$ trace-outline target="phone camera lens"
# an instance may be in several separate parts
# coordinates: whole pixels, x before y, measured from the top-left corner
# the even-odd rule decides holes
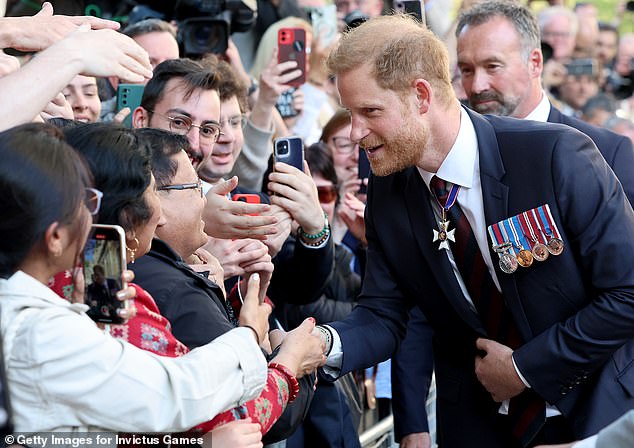
[[[288,155],[289,152],[288,143],[287,141],[282,141],[277,144],[277,151],[278,155],[283,156]]]

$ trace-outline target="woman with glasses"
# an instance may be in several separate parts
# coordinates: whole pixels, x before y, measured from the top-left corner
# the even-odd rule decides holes
[[[356,258],[354,262],[356,273],[363,274],[365,257],[365,227],[364,223],[365,195],[359,193],[362,184],[367,184],[367,179],[360,179],[358,172],[359,153],[360,149],[358,144],[350,140],[351,120],[349,112],[343,108],[335,113],[324,127],[320,141],[326,144],[330,150],[339,183],[339,190],[341,201],[338,212],[333,218],[333,236],[336,243],[342,243],[352,250]]]
[[[148,175],[142,179],[132,176],[121,191],[143,190],[143,199],[129,202],[121,196],[101,195],[94,191],[90,174],[83,160],[63,139],[59,131],[48,125],[28,124],[0,133],[0,189],[0,205],[4,214],[0,226],[3,237],[0,241],[0,299],[3,308],[0,324],[15,430],[21,432],[62,431],[70,432],[95,430],[160,432],[185,430],[210,418],[225,409],[252,398],[260,392],[266,380],[266,363],[257,344],[266,330],[268,305],[258,305],[257,292],[259,285],[257,279],[252,280],[243,306],[241,323],[250,328],[238,328],[222,336],[216,341],[178,359],[157,356],[105,335],[85,313],[86,306],[63,300],[46,286],[48,279],[56,273],[76,266],[89,232],[93,212],[104,221],[127,224],[128,239],[139,244],[131,246],[128,256],[147,250],[145,236],[159,220],[147,158],[127,161]],[[129,136],[120,135],[122,139],[142,144]],[[106,158],[96,157],[105,170]],[[130,289],[123,291],[123,298],[132,296]],[[110,181],[98,177],[105,185]],[[121,164],[118,169],[130,170]]]

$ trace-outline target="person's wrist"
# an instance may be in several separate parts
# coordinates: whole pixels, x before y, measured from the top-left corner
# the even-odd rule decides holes
[[[268,367],[277,371],[285,377],[288,383],[289,389],[289,403],[294,401],[297,397],[299,393],[300,386],[296,376],[288,367],[280,363],[274,362],[270,362]]]
[[[261,340],[260,336],[257,331],[253,326],[246,324],[242,324],[239,326],[250,329],[253,333],[256,340],[256,342],[259,346]]]
[[[332,349],[334,337],[330,328],[318,324],[315,328],[318,330],[321,338],[324,343],[324,355],[327,356],[329,355]]]

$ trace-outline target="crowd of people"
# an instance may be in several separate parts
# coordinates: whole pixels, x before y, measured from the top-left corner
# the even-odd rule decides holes
[[[463,0],[455,15],[449,2],[420,0],[421,17],[394,12],[398,5],[377,0],[334,0],[337,30],[314,29],[312,18],[328,9],[327,0],[257,1],[260,14],[252,29],[230,35],[222,52],[189,55],[177,22],[131,15],[125,23],[92,16],[57,14],[49,1],[24,16],[24,4],[0,2],[0,66],[0,209],[0,329],[11,425],[16,432],[112,432],[136,435],[162,433],[182,443],[220,447],[360,448],[359,432],[393,414],[395,439],[403,448],[460,447],[626,447],[632,444],[634,328],[634,35],[620,33],[618,20],[628,15],[622,1],[612,23],[601,22],[594,4],[557,1]],[[116,262],[94,255],[85,271],[87,241],[96,229],[110,227],[121,232],[121,271],[112,276]],[[290,26],[306,33],[306,67],[278,58],[278,32]],[[304,142],[303,166],[298,168],[274,159],[274,140],[297,135]],[[123,92],[138,94],[138,104],[121,103]],[[363,174],[362,163],[367,156],[372,174]]]

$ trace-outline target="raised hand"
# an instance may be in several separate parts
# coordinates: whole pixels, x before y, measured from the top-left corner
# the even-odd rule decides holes
[[[237,185],[237,176],[217,184],[207,193],[207,204],[203,212],[203,219],[206,225],[204,230],[208,235],[218,238],[251,238],[263,240],[269,235],[277,233],[276,224],[278,219],[274,216],[263,215],[271,209],[269,204],[252,204],[240,201],[231,201],[227,196]]]

